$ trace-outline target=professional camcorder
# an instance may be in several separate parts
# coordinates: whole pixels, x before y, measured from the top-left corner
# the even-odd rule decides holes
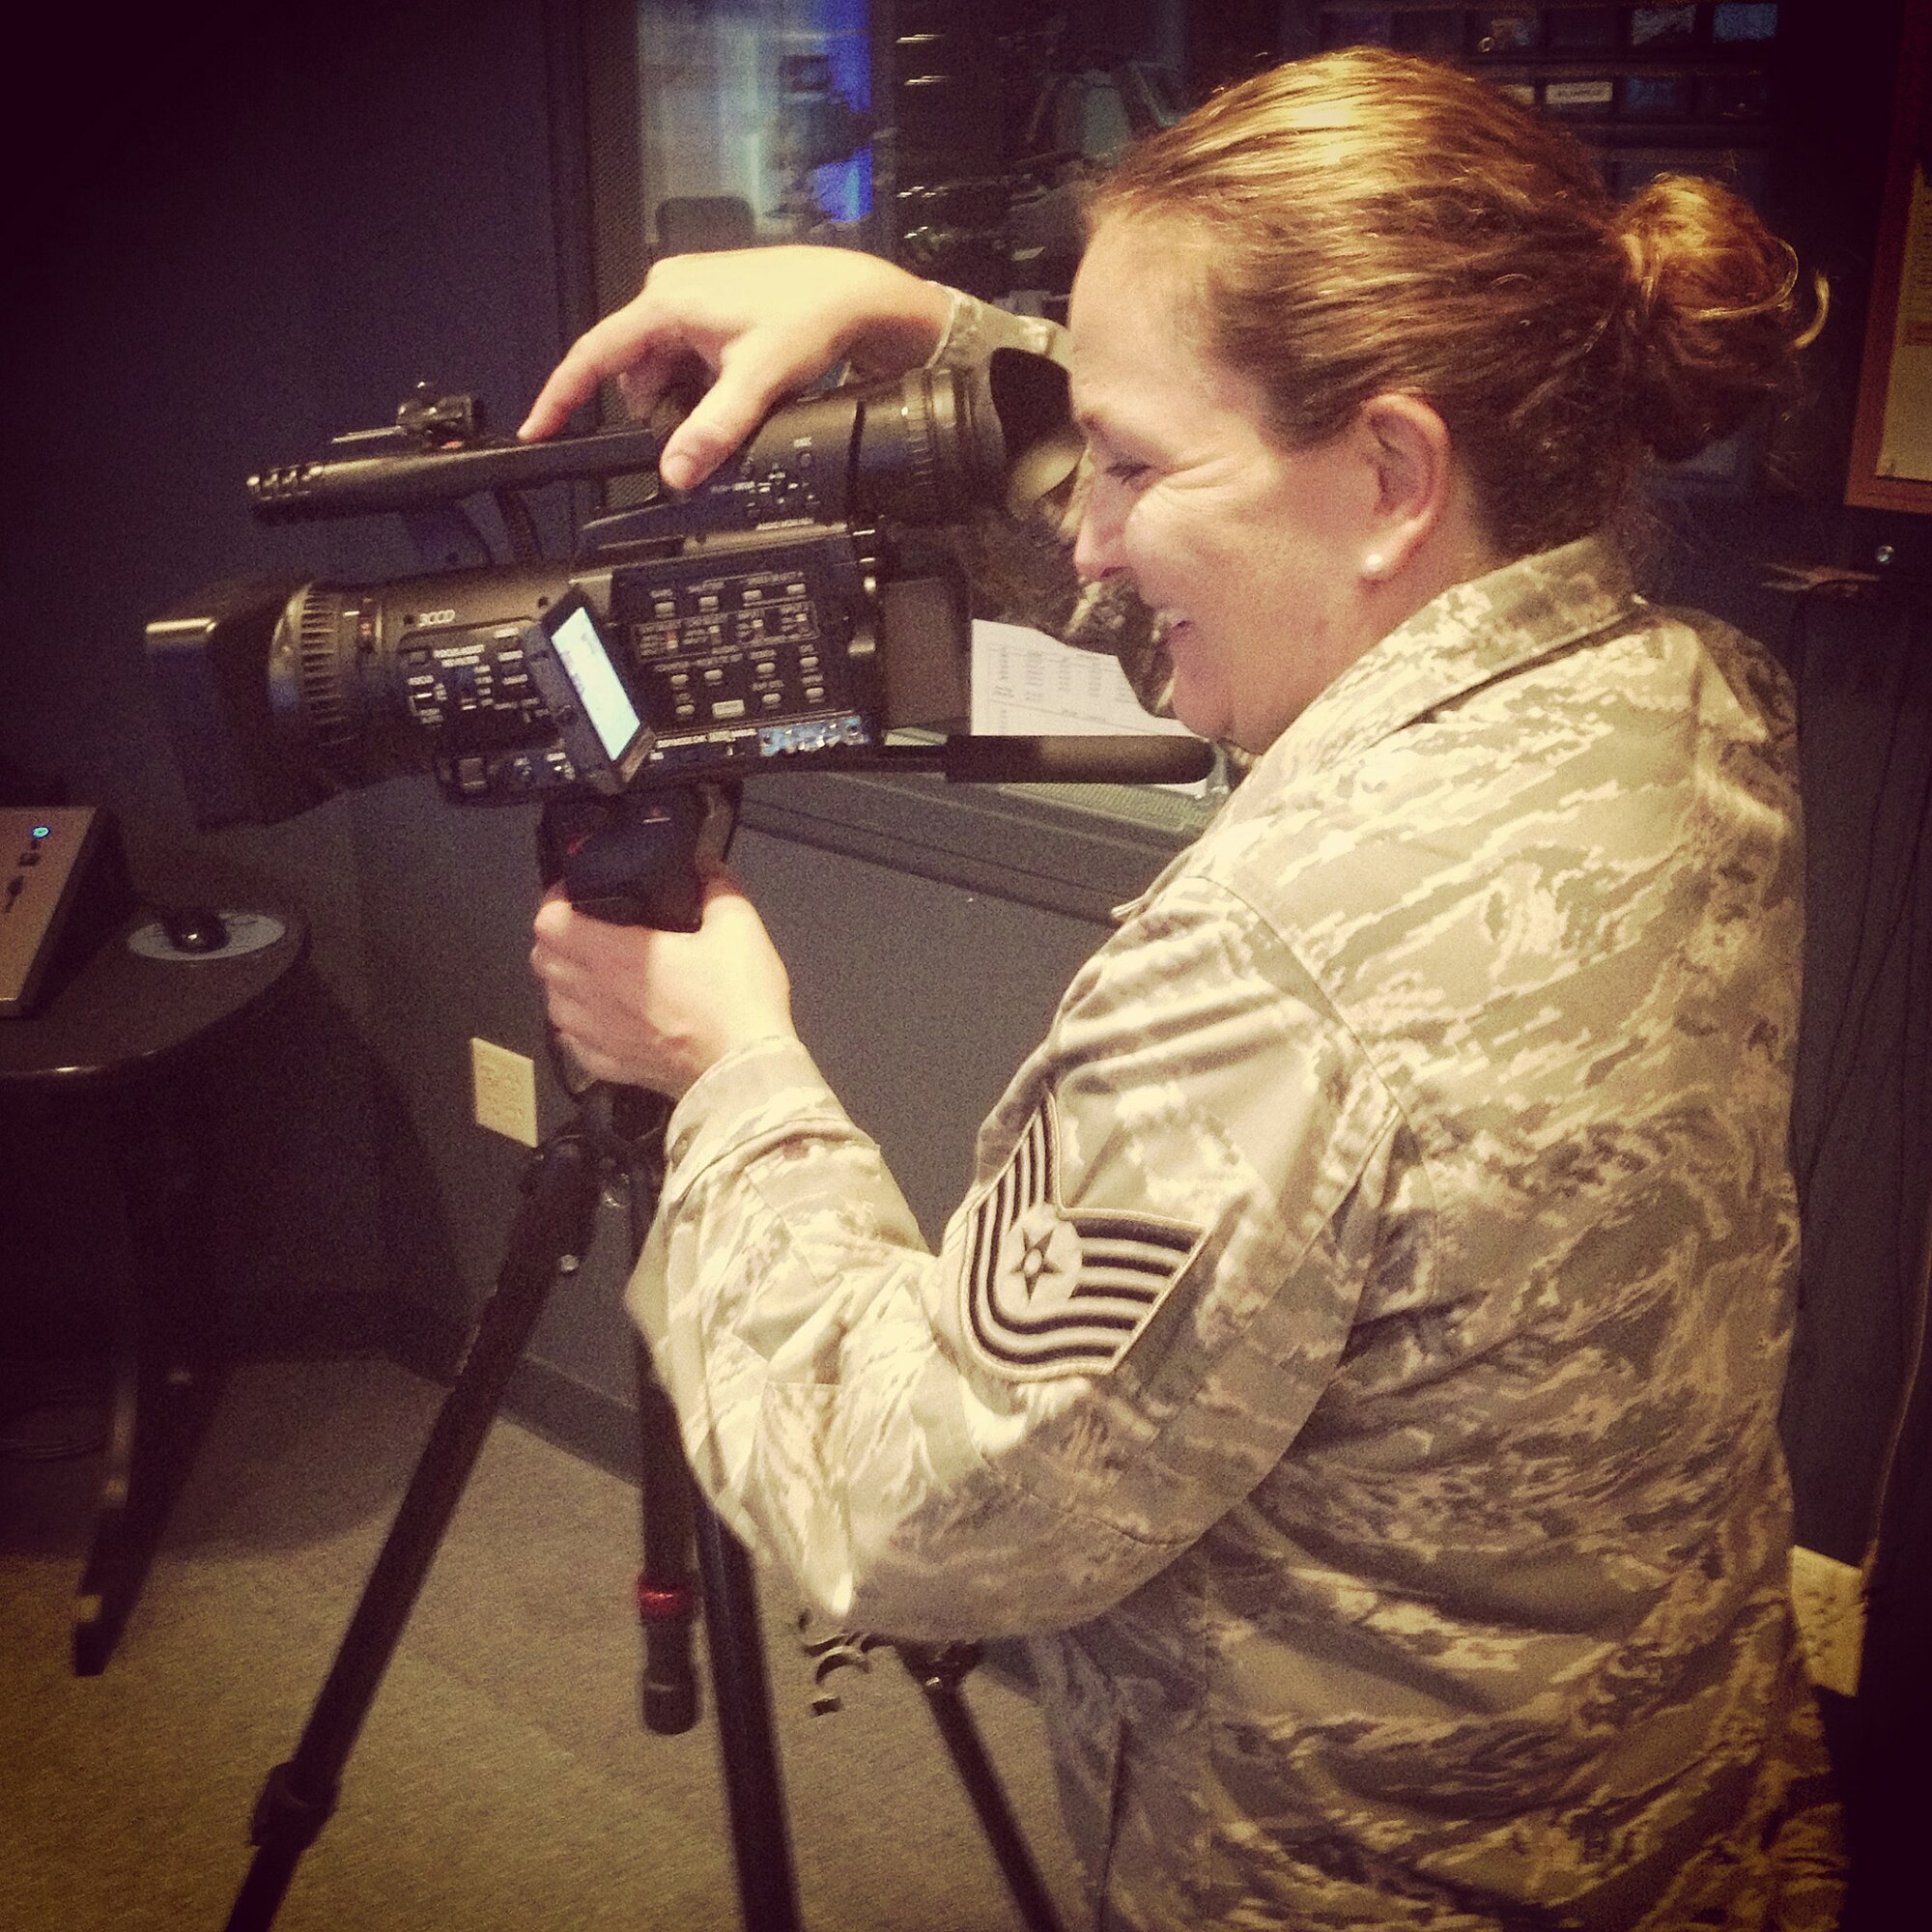
[[[255,513],[271,522],[388,512],[447,524],[461,499],[488,493],[498,501],[514,560],[360,584],[255,582],[212,587],[150,623],[146,638],[197,821],[203,829],[290,817],[342,789],[426,770],[454,803],[567,805],[667,796],[768,770],[922,767],[962,777],[1200,777],[1209,755],[1188,740],[886,742],[910,726],[945,732],[969,713],[970,595],[945,529],[988,509],[1018,515],[1066,478],[1078,456],[1064,371],[1048,358],[1002,348],[970,371],[919,371],[888,384],[838,388],[781,407],[707,483],[680,495],[658,484],[659,433],[634,425],[532,445],[485,435],[469,397],[421,394],[403,405],[394,427],[337,438],[325,459],[274,469],[248,479]],[[572,563],[544,561],[521,492],[553,482],[636,478],[645,500],[586,523]],[[473,553],[489,551],[467,519]]]

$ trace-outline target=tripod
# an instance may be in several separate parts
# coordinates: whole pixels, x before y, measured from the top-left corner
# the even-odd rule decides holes
[[[496,1289],[486,1306],[292,1757],[268,1774],[250,1826],[256,1853],[227,1920],[228,1932],[261,1932],[272,1923],[300,1860],[334,1811],[343,1770],[554,1279],[575,1273],[590,1244],[604,1168],[614,1160],[630,1175],[633,1253],[655,1208],[665,1107],[631,1090],[590,1089],[572,1122],[539,1148],[527,1172]],[[644,1562],[638,1592],[646,1643],[642,1715],[654,1732],[683,1731],[695,1724],[698,1703],[688,1636],[696,1609],[687,1556],[696,1544],[741,1915],[748,1932],[797,1932],[800,1922],[751,1559],[696,1491],[682,1456],[674,1413],[639,1347]],[[920,1684],[1028,1932],[1058,1932],[1054,1913],[957,1689],[976,1656],[971,1646],[902,1647],[901,1658]]]

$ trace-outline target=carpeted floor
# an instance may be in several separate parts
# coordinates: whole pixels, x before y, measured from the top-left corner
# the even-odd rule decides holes
[[[79,1680],[69,1670],[71,1602],[93,1509],[94,1463],[0,1463],[0,1926],[7,1932],[139,1932],[222,1926],[249,1861],[246,1824],[265,1773],[294,1748],[442,1393],[384,1360],[247,1363],[231,1371],[138,1605],[105,1674]],[[598,1928],[731,1928],[740,1923],[712,1719],[679,1738],[646,1733],[636,1717],[639,1644],[629,1602],[638,1537],[635,1489],[499,1418],[348,1765],[339,1811],[302,1860],[275,1923],[289,1932],[449,1927],[464,1932],[598,1932]],[[888,1652],[833,1679],[845,1709],[811,1716],[812,1666],[796,1640],[793,1601],[768,1582],[762,1607],[803,1921],[810,1932],[1005,1932],[1019,1921],[916,1687]],[[1067,1925],[1079,1915],[1036,1718],[1026,1702],[981,1669],[967,1695]]]

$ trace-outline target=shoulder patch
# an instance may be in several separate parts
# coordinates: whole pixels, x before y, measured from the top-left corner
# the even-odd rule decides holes
[[[1053,1098],[1047,1095],[1021,1135],[1004,1171],[989,1183],[969,1223],[962,1284],[964,1329],[984,1361],[1004,1376],[1029,1378],[1070,1374],[1104,1375],[1121,1359],[1198,1250],[1204,1232],[1179,1222],[1140,1213],[1066,1210],[1059,1192],[1059,1131]]]

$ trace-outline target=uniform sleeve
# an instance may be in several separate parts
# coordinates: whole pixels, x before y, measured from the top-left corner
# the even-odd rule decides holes
[[[815,1606],[841,1623],[911,1637],[989,1636],[1068,1626],[1110,1607],[1199,1537],[1279,1461],[1332,1373],[1373,1260],[1397,1134],[1387,1095],[1286,949],[1215,886],[1182,880],[1112,938],[1073,983],[1050,1032],[981,1131],[978,1182],[930,1254],[873,1144],[853,1124],[796,1042],[761,1042],[720,1063],[691,1089],[670,1123],[666,1189],[631,1292],[701,1487],[753,1548],[788,1568]]]
[[[1049,319],[1015,314],[949,287],[950,312],[940,342],[928,359],[928,366],[939,368],[965,368],[982,361],[995,348],[1008,347],[1046,355],[1065,366],[1067,361],[1065,329]]]

